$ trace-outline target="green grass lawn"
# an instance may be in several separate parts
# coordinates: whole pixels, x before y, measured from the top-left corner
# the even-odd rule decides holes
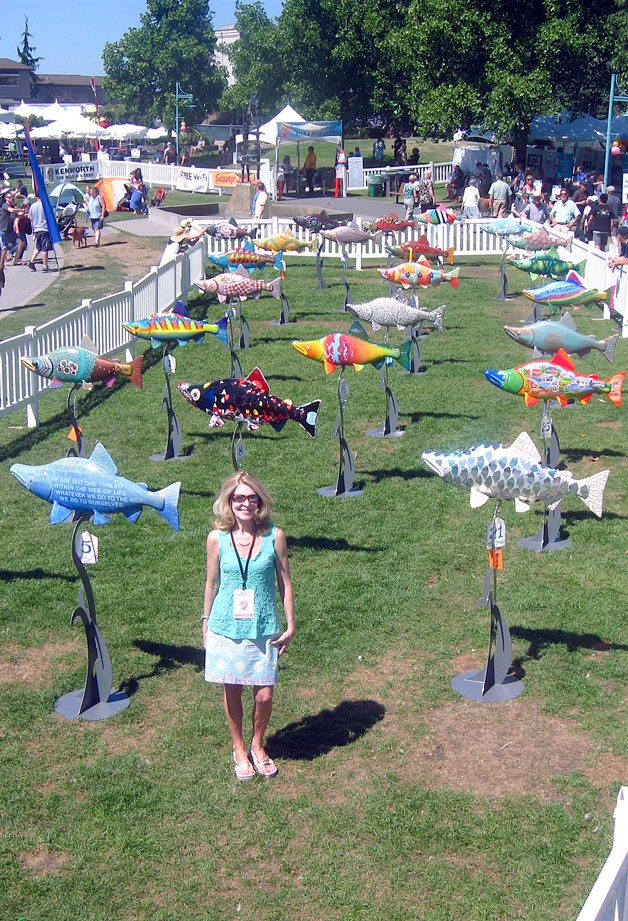
[[[524,320],[531,312],[523,297],[500,303],[497,264],[463,260],[459,289],[431,288],[420,298],[425,308],[447,303],[446,332],[422,339],[425,374],[389,373],[405,437],[379,440],[365,434],[384,420],[384,395],[376,369],[347,370],[346,438],[354,452],[359,499],[323,499],[315,490],[336,481],[338,444],[332,436],[339,378],[296,353],[289,342],[349,329],[338,262],[325,260],[326,291],[315,290],[314,265],[290,260],[285,287],[295,324],[277,327],[278,303],[268,297],[243,305],[252,330],[252,347],[241,355],[245,371],[260,366],[274,394],[300,403],[323,398],[316,440],[290,421],[279,435],[268,427],[246,437],[246,467],[263,479],[276,499],[275,519],[288,533],[299,631],[283,663],[267,745],[282,770],[273,782],[236,783],[219,690],[203,683],[200,623],[207,535],[214,495],[231,468],[231,426],[209,430],[206,416],[173,394],[188,459],[158,465],[148,458],[166,447],[160,354],[148,351],[142,391],[124,382],[77,398],[88,447],[103,441],[123,476],[156,489],[181,479],[180,532],[174,532],[149,508],[134,526],[120,515],[99,529],[100,562],[90,569],[100,627],[112,657],[115,684],[132,696],[127,711],[97,723],[64,720],[53,713],[56,698],[83,685],[85,665],[84,631],[68,623],[78,598],[69,525],[49,526],[49,505],[21,488],[7,471],[12,463],[45,464],[68,453],[65,388],[42,399],[42,427],[29,432],[19,411],[0,420],[0,629],[2,827],[0,833],[1,918],[32,921],[169,921],[241,919],[384,919],[563,921],[576,916],[611,846],[613,802],[626,775],[626,516],[628,512],[625,411],[599,399],[554,413],[564,465],[579,478],[610,468],[602,521],[576,499],[563,502],[563,523],[574,546],[560,553],[534,554],[517,547],[517,539],[540,529],[540,512],[517,515],[511,502],[502,506],[508,534],[497,599],[512,631],[514,667],[525,683],[525,694],[505,704],[469,703],[449,687],[455,674],[484,666],[490,617],[477,603],[487,565],[486,534],[494,503],[471,510],[468,495],[433,476],[419,459],[424,449],[462,449],[486,440],[510,442],[524,429],[539,443],[540,412],[485,382],[484,369],[513,367],[530,356],[503,334],[502,325]],[[228,353],[216,340],[177,349],[174,381],[203,382],[229,375]],[[387,288],[372,268],[349,276],[355,302],[386,293]],[[596,352],[577,366],[605,377],[628,365],[628,347],[620,340],[615,367]],[[575,315],[580,329],[601,338],[615,331],[592,307]],[[198,296],[191,300],[193,315],[219,318],[222,309]],[[510,269],[510,287],[519,293],[529,277]]]

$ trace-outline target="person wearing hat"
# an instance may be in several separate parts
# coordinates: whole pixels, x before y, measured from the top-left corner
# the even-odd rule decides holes
[[[609,256],[608,261],[608,265],[612,270],[624,265],[628,265],[628,224],[623,224],[618,227],[616,237],[618,250],[618,254],[614,256]]]
[[[175,227],[169,241],[166,245],[159,264],[160,267],[172,260],[180,253],[197,242],[207,231],[207,227],[200,231],[194,230],[190,219],[184,219],[179,225]]]
[[[613,220],[617,225],[621,212],[621,201],[620,197],[616,193],[615,185],[607,185],[606,191],[608,198],[607,204],[613,216]]]
[[[542,224],[548,221],[550,216],[549,210],[543,199],[541,191],[534,191],[529,200],[520,211],[517,211],[514,206],[512,210],[515,216],[519,218],[525,218],[536,223]]]

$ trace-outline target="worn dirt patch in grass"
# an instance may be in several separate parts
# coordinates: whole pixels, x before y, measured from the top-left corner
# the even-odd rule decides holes
[[[42,847],[20,854],[19,861],[23,869],[38,877],[42,877],[60,873],[70,860],[69,855],[59,851],[54,851],[42,846]]]
[[[2,649],[0,653],[0,684],[21,684],[33,689],[37,689],[47,686],[50,682],[51,676],[57,672],[59,659],[67,662],[69,658],[76,658],[76,665],[80,664],[82,649],[81,643],[66,642],[64,643],[49,643],[36,647],[9,646]]]

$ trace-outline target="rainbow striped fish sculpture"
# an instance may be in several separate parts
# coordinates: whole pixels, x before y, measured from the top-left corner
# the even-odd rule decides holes
[[[35,495],[51,503],[50,521],[52,525],[72,519],[74,513],[92,513],[95,525],[109,522],[111,514],[120,513],[133,523],[137,521],[145,506],[154,508],[174,530],[179,530],[178,505],[180,481],[155,492],[151,492],[146,484],[133,482],[120,476],[115,463],[103,445],[98,443],[89,458],[67,457],[42,466],[18,464],[11,465],[10,471],[19,483]]]
[[[149,340],[154,350],[164,343],[176,343],[183,346],[192,341],[198,344],[202,343],[206,334],[212,334],[226,345],[228,341],[227,332],[228,320],[224,317],[216,324],[203,320],[195,320],[187,316],[182,316],[174,314],[161,314],[123,325],[124,329],[139,338]]]
[[[604,490],[609,474],[608,470],[601,471],[588,478],[576,480],[571,472],[552,468],[543,464],[539,453],[528,434],[523,431],[510,446],[499,444],[481,444],[462,452],[423,451],[422,459],[431,470],[451,484],[470,491],[470,505],[474,508],[482,506],[491,498],[502,500],[514,500],[516,512],[528,512],[532,502],[540,502],[550,508],[555,508],[566,495],[576,495],[597,517],[601,517]]]
[[[84,337],[79,347],[60,348],[41,356],[19,358],[21,363],[30,370],[42,377],[52,379],[51,387],[60,386],[64,383],[82,383],[85,387],[97,382],[104,382],[105,386],[110,387],[114,385],[116,374],[127,378],[138,387],[142,389],[142,366],[144,356],[138,356],[129,363],[110,360],[99,356],[95,345],[88,337]]]
[[[600,301],[609,301],[612,293],[612,287],[604,291],[586,288],[582,279],[577,272],[571,270],[564,281],[555,281],[535,289],[522,290],[523,295],[536,303],[546,304],[552,312],[566,307],[577,309],[581,306]]]
[[[350,332],[354,334],[336,333],[329,334],[317,340],[292,342],[293,347],[301,354],[310,359],[322,362],[326,373],[331,374],[339,367],[353,366],[356,371],[360,371],[368,364],[372,364],[377,368],[381,368],[385,362],[390,363],[395,360],[408,371],[410,367],[412,343],[410,339],[400,348],[379,345],[368,340],[367,333],[357,320],[352,326]]]

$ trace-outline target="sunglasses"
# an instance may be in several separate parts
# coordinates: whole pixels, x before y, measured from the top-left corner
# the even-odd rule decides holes
[[[231,498],[231,503],[238,505],[243,505],[247,503],[253,506],[257,506],[260,501],[259,496],[256,494],[249,495],[239,494],[233,494]]]

